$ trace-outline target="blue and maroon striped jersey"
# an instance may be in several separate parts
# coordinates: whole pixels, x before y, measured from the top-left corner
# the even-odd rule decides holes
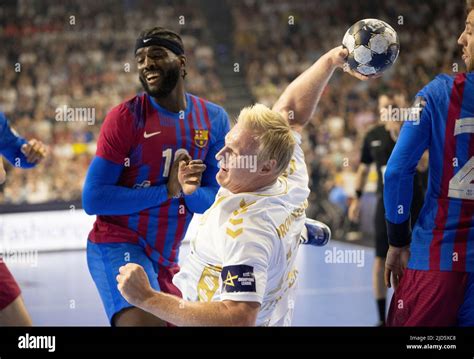
[[[408,268],[423,270],[474,272],[474,72],[455,76],[439,75],[417,94],[416,106],[421,112],[420,116],[415,116],[403,125],[397,142],[386,168],[384,199],[390,242],[397,242],[394,233],[406,233],[396,228],[398,226],[408,226],[414,174],[417,163],[425,150],[429,149],[429,180],[424,205],[412,232],[411,255]]]
[[[122,166],[123,170],[116,185],[139,190],[146,187],[166,185],[171,167],[177,152],[187,151],[193,159],[202,159],[207,166],[201,182],[203,186],[198,190],[204,190],[206,185],[218,188],[215,176],[218,170],[218,164],[215,155],[223,147],[225,134],[229,131],[229,119],[223,108],[186,92],[187,109],[179,113],[173,113],[160,106],[152,97],[143,93],[115,107],[107,114],[98,139],[96,156]],[[186,197],[175,199],[168,199],[160,205],[127,215],[99,215],[89,236],[90,241],[98,243],[125,242],[137,243],[142,246],[149,257],[161,265],[170,266],[176,264],[180,245],[193,214],[186,204]]]

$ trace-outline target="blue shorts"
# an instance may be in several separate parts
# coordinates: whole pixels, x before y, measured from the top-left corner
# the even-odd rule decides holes
[[[88,240],[87,247],[87,260],[89,270],[98,290],[104,306],[109,322],[113,325],[113,316],[124,309],[132,307],[122,296],[117,287],[116,277],[119,273],[119,268],[128,263],[135,263],[141,265],[147,274],[151,285],[154,290],[166,292],[180,296],[179,290],[171,283],[173,275],[180,269],[177,265],[170,268],[166,268],[159,265],[148,257],[142,247],[138,245],[129,243],[94,243]]]

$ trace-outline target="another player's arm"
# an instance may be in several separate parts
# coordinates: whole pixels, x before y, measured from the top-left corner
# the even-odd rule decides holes
[[[142,267],[136,264],[128,264],[120,268],[120,273],[117,277],[119,291],[129,303],[153,314],[166,321],[179,326],[201,325],[246,326],[252,326],[256,324],[256,320],[260,309],[267,282],[267,271],[271,256],[273,239],[277,234],[271,224],[270,218],[265,214],[250,211],[245,214],[245,228],[233,237],[229,236],[222,238],[224,248],[222,262],[220,302],[189,302],[174,296],[155,291],[151,288],[147,277]]]
[[[150,285],[148,278],[142,267],[134,263],[130,263],[120,268],[120,273],[117,277],[118,284],[118,288],[126,300],[131,304],[156,316],[167,322],[179,326],[254,326],[260,308],[260,304],[255,302],[241,302],[226,300],[218,302],[192,302],[184,300],[176,296],[153,290]]]
[[[370,168],[367,164],[361,162],[357,168],[355,184],[355,192],[356,196],[353,199],[349,208],[348,215],[349,219],[354,222],[357,222],[359,218],[360,204],[360,197],[361,197],[366,184]]]
[[[215,156],[224,147],[225,137],[230,129],[230,125],[227,113],[223,109],[220,113],[221,118],[216,122],[215,126],[220,126],[212,136],[215,136],[215,139],[210,147],[209,151],[204,162],[206,166],[206,169],[202,176],[201,184],[196,186],[197,188],[192,194],[184,196],[185,203],[189,210],[194,213],[204,213],[212,204],[219,189],[219,184],[217,183],[216,176],[219,169],[218,161]]]
[[[0,113],[0,155],[4,156],[13,166],[24,168],[31,168],[35,166],[46,156],[46,147],[42,142],[35,139],[28,141],[14,133],[11,128],[7,119],[3,113]]]
[[[353,199],[349,208],[348,215],[349,219],[354,222],[357,222],[359,218],[360,206],[360,197],[361,197],[366,184],[370,168],[370,164],[374,162],[370,150],[369,137],[367,133],[364,138],[361,153],[360,163],[357,170],[356,177],[355,189],[356,197]]]
[[[134,189],[118,185],[117,183],[125,166],[116,164],[100,157],[96,156],[91,163],[86,177],[83,189],[82,196],[83,207],[87,214],[92,215],[126,215],[138,212],[145,209],[157,206],[170,198],[165,184],[158,186],[153,186],[146,188]]]
[[[384,203],[389,245],[389,250],[387,254],[385,273],[385,282],[389,288],[392,284],[396,288],[407,264],[409,256],[409,246],[411,239],[410,209],[413,197],[413,184],[416,168],[422,155],[429,146],[431,135],[431,114],[430,107],[434,105],[429,96],[424,99],[420,108],[421,113],[418,121],[406,121],[402,127],[400,134],[386,167],[384,178]],[[423,92],[418,95],[423,96]]]
[[[134,189],[118,185],[117,184],[129,158],[133,137],[135,132],[132,126],[132,121],[127,120],[128,110],[124,107],[117,107],[108,114],[101,129],[97,147],[97,153],[90,165],[85,181],[82,194],[83,207],[88,215],[127,215],[160,205],[171,197],[166,184],[146,188]]]
[[[275,104],[272,109],[278,112],[288,120],[293,130],[300,132],[307,122],[311,119],[323,92],[334,72],[338,68],[342,68],[348,55],[348,50],[340,46],[331,50],[322,56],[310,67],[289,84]],[[370,78],[351,71],[351,75],[363,80]]]
[[[0,155],[0,185],[4,183],[6,179],[6,172],[4,168],[3,161],[3,159]]]

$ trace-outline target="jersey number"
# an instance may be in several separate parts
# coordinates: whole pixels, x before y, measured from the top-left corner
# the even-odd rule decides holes
[[[162,154],[162,155],[165,159],[165,165],[163,173],[163,177],[168,177],[169,175],[172,159],[173,157],[172,148],[167,148],[169,149],[164,150]],[[179,155],[183,153],[187,154],[189,155],[188,151],[183,148],[177,149],[174,155],[174,160]]]
[[[456,174],[449,182],[449,188],[448,197],[469,200],[474,200],[474,155],[467,162]],[[464,133],[474,133],[474,118],[465,118],[456,120],[454,136]]]

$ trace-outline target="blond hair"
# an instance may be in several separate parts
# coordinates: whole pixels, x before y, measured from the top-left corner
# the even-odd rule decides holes
[[[247,107],[241,110],[237,121],[245,128],[250,130],[256,134],[256,138],[259,143],[259,149],[257,157],[257,161],[265,161],[273,159],[277,161],[276,169],[280,175],[288,166],[293,155],[295,143],[288,121],[282,117],[279,113],[270,109],[262,104],[257,104]]]

